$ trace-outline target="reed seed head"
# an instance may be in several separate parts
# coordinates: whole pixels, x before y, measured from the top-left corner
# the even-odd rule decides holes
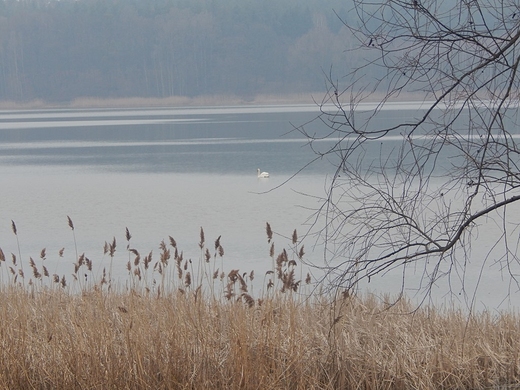
[[[252,308],[254,306],[255,302],[253,298],[248,294],[246,293],[242,293],[241,296],[246,304],[247,304],[249,308]]]
[[[202,249],[204,247],[205,239],[204,231],[202,227],[200,229],[200,238],[199,247]]]
[[[305,253],[304,251],[304,247],[303,244],[300,248],[300,249],[298,253],[298,258],[301,260],[303,257]]]
[[[266,224],[266,232],[268,239],[268,243],[270,243],[272,239],[273,233],[270,225],[267,221]]]
[[[161,262],[163,265],[167,265],[169,260],[171,256],[170,251],[169,249],[165,249],[161,254],[160,259],[161,257]]]
[[[237,281],[239,276],[239,270],[231,270],[228,275],[229,280],[233,283]]]
[[[149,268],[149,264],[152,260],[152,251],[150,251],[149,255],[144,258],[144,261],[143,259],[145,269],[148,269]]]
[[[243,277],[239,274],[238,275],[238,279],[240,283],[240,289],[243,293],[247,293],[248,291],[247,285]]]
[[[113,241],[112,242],[109,246],[109,253],[110,257],[113,257],[116,250],[116,239],[117,238],[113,237]]]
[[[69,216],[67,216],[68,221],[68,225],[71,229],[72,230],[74,231],[74,226],[73,222]]]
[[[163,250],[161,251],[166,251],[167,249],[166,245],[164,241],[165,240],[161,240],[160,244],[159,245],[159,249]]]
[[[35,279],[39,279],[41,278],[41,274],[38,271],[37,267],[33,267],[33,275]]]

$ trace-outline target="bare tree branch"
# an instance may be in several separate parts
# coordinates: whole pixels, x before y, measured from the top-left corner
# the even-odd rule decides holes
[[[330,88],[322,103],[320,119],[328,128],[322,134],[308,133],[305,126],[299,127],[316,155],[332,162],[334,169],[322,207],[316,211],[315,222],[322,223],[319,233],[325,241],[325,268],[335,285],[353,289],[360,281],[396,268],[424,262],[427,292],[438,277],[450,275],[461,267],[463,278],[475,231],[490,227],[500,230],[490,252],[500,247],[503,254],[498,261],[514,281],[519,270],[518,243],[519,218],[506,211],[520,200],[520,151],[518,147],[519,132],[520,82],[518,71],[520,60],[520,6],[516,1],[474,0],[451,2],[436,0],[394,0],[368,1],[354,0],[352,12],[358,19],[358,24],[342,19],[358,43],[357,54],[366,56],[367,62],[347,75],[344,87],[329,76]]]

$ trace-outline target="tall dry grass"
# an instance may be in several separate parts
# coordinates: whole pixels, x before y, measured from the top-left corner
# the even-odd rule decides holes
[[[39,259],[31,261],[22,279],[19,258],[10,279],[0,285],[0,388],[11,389],[202,389],[476,389],[509,388],[520,382],[520,318],[514,313],[469,315],[457,309],[416,308],[403,299],[394,305],[387,304],[384,298],[339,294],[335,296],[305,289],[298,267],[304,252],[294,231],[290,249],[274,255],[273,232],[268,224],[267,230],[272,269],[262,283],[270,284],[255,297],[248,289],[251,277],[236,270],[222,272],[221,263],[224,252],[220,238],[208,244],[201,229],[199,246],[201,255],[197,261],[186,262],[174,239],[160,244],[160,257],[142,256],[131,245],[131,233],[126,231],[130,282],[116,284],[106,270],[98,280],[49,275],[42,271],[48,254],[42,249]],[[74,265],[74,271],[80,275],[89,270],[88,256],[81,254]],[[115,240],[106,244],[107,255],[112,257],[117,247]],[[0,250],[0,266],[5,267],[10,262]]]
[[[0,331],[1,388],[17,389],[40,388],[184,389],[189,388],[247,389],[482,389],[517,383],[519,379],[520,326],[516,315],[493,316],[488,313],[469,318],[458,310],[441,313],[421,308],[413,314],[404,314],[412,308],[404,301],[389,309],[373,298],[343,298],[334,302],[324,299],[311,299],[299,304],[290,299],[271,298],[251,307],[245,302],[197,298],[194,294],[175,293],[160,297],[115,291],[109,293],[93,290],[75,296],[59,290],[33,291],[19,287],[5,287],[1,293],[0,319],[3,325]]]

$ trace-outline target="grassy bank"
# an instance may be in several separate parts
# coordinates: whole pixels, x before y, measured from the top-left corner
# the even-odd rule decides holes
[[[266,224],[272,268],[264,277],[257,297],[249,289],[255,273],[243,274],[237,269],[224,271],[224,251],[219,238],[208,245],[201,228],[199,245],[200,259],[186,260],[174,239],[159,244],[159,256],[142,256],[132,247],[130,231],[126,231],[128,281],[117,284],[111,276],[111,264],[96,281],[92,275],[92,262],[83,254],[78,256],[71,275],[51,275],[45,266],[47,254],[44,248],[37,260],[22,261],[14,253],[9,260],[0,249],[0,266],[9,272],[0,287],[0,365],[0,389],[122,389],[470,389],[509,388],[520,381],[520,318],[514,313],[470,315],[458,310],[437,310],[427,307],[415,308],[404,299],[391,306],[384,299],[341,292],[336,295],[320,293],[309,276],[298,271],[305,252],[294,230],[291,242],[276,255],[271,227]],[[106,254],[111,260],[118,245],[115,240],[104,245]],[[68,218],[69,226],[74,233],[73,221]],[[17,236],[16,225],[12,222],[13,233]]]

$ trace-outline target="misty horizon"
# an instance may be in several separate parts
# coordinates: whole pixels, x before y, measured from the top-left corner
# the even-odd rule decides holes
[[[134,98],[162,99],[174,96],[182,96],[193,99],[202,96],[235,96],[247,100],[259,95],[291,95],[325,91],[330,74],[344,75],[359,61],[346,54],[351,37],[338,15],[348,13],[341,2],[332,2],[326,6],[316,0],[272,2],[228,2],[219,5],[211,1],[190,2],[179,0],[126,1],[108,0],[50,1],[28,0],[24,1],[4,0],[0,5],[0,101],[25,102],[39,100],[47,102],[64,103],[83,98],[115,99]]]

